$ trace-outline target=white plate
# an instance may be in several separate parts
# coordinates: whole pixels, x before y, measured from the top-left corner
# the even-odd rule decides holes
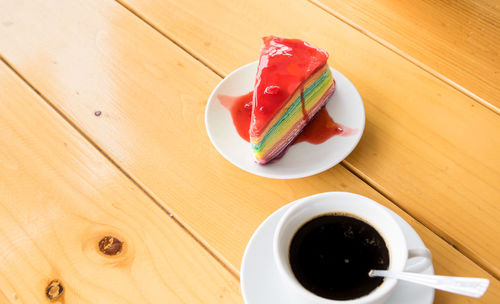
[[[240,96],[253,90],[258,62],[253,62],[234,71],[219,83],[209,97],[205,114],[205,121],[208,135],[217,150],[229,161],[236,166],[248,172],[261,176],[282,179],[299,178],[317,174],[334,166],[344,159],[355,147],[359,141],[363,132],[365,123],[365,115],[363,103],[358,92],[352,83],[338,71],[331,69],[336,83],[336,90],[325,107],[334,121],[350,128],[358,130],[355,134],[348,136],[334,136],[327,141],[318,145],[302,142],[291,146],[282,158],[266,165],[259,165],[254,160],[251,145],[240,137],[235,128],[229,111],[221,105],[217,95]]]
[[[276,225],[287,209],[297,202],[309,199],[307,197],[288,204],[276,211],[262,223],[251,238],[248,244],[243,257],[241,268],[241,288],[243,297],[246,304],[300,304],[287,291],[281,282],[277,268],[275,267],[272,250],[272,241]],[[394,292],[385,304],[429,304],[433,303],[434,295],[434,289],[427,287],[405,282],[399,282]],[[421,248],[425,246],[415,230],[405,221],[395,213],[387,209],[400,225],[407,240],[408,248]],[[434,274],[434,268],[431,266],[421,273],[428,274]],[[418,261],[409,260],[409,263],[417,263]]]

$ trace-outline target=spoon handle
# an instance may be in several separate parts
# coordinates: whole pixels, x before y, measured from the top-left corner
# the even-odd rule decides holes
[[[369,275],[379,277],[388,277],[415,283],[458,294],[478,298],[484,294],[490,283],[488,279],[477,278],[455,277],[445,276],[429,275],[404,272],[395,272],[380,270],[372,270]]]

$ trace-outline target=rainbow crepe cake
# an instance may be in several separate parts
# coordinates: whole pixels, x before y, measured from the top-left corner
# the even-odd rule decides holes
[[[327,63],[328,53],[305,42],[297,39],[288,39],[269,36],[263,38],[264,42],[261,53],[255,83],[249,134],[256,161],[260,164],[265,164],[282,155],[286,149],[300,133],[307,124],[326,103],[334,91],[335,83]]]

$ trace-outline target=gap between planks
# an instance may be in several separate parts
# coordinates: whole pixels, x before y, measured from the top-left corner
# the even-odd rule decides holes
[[[45,96],[35,87],[0,54],[0,61],[4,64],[14,73],[30,88],[53,110],[59,115],[75,130],[112,164],[114,166],[123,174],[149,198],[153,201],[156,206],[159,207],[162,212],[164,212],[190,236],[234,277],[239,281],[239,270],[234,268],[225,258],[217,253],[208,243],[204,242],[202,237],[199,235],[179,218],[159,202],[162,201],[151,191],[137,179],[120,165],[107,153],[89,136],[81,129],[67,116],[61,111]]]
[[[307,0],[318,8],[323,10],[332,16],[373,40],[421,69],[465,95],[471,98],[483,106],[497,114],[500,115],[500,109],[462,86],[418,60],[400,50],[390,43],[375,35],[344,16],[334,11],[334,10],[317,0]]]
[[[417,222],[431,231],[442,240],[459,252],[465,256],[489,274],[490,274],[498,280],[500,280],[500,277],[495,274],[494,272],[490,272],[486,266],[479,261],[475,259],[470,257],[462,248],[456,245],[448,239],[437,233],[417,218],[412,215],[408,210],[398,203],[396,199],[395,199],[384,191],[380,185],[379,185],[373,180],[364,174],[348,162],[346,161],[342,161],[341,164],[344,168],[368,185],[375,190],[385,198],[400,209],[409,215]]]
[[[224,73],[221,71],[210,65],[204,60],[199,56],[196,55],[194,50],[188,48],[182,45],[180,42],[169,36],[153,24],[147,20],[145,16],[143,16],[138,12],[132,8],[121,2],[121,0],[115,0],[117,3],[137,17],[146,24],[167,39],[192,57],[208,69],[217,75],[221,78],[224,78]]]
[[[343,22],[359,31],[397,54],[455,89],[459,91],[467,96],[472,98],[480,104],[500,115],[500,110],[493,105],[440,74],[434,71],[425,65],[398,50],[393,46],[379,38],[371,34],[359,27],[357,27],[332,13],[331,15],[339,19]],[[500,279],[496,274],[490,271],[479,261],[468,254],[452,242],[426,225],[404,208],[392,197],[388,194],[374,181],[355,168],[348,161],[344,160],[339,164],[346,169],[370,187],[379,193],[400,209],[409,215],[419,223],[430,230],[441,239],[466,257],[485,271],[490,274],[498,280]],[[171,37],[152,23],[144,16],[120,0],[114,0],[119,4],[136,16],[142,21],[187,53],[218,76],[224,78],[224,73],[198,55],[191,49],[182,45],[181,42]],[[315,0],[306,0],[315,5]],[[156,197],[151,193],[146,193],[151,197]],[[142,191],[149,192],[146,186]],[[223,257],[221,261],[226,261]],[[235,270],[237,274],[240,271]],[[135,180],[134,183],[139,184]],[[158,202],[161,199],[157,198]],[[228,266],[232,269],[234,267]]]

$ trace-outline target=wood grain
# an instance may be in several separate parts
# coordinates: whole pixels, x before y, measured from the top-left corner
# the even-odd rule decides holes
[[[310,3],[279,1],[209,1],[182,4],[175,1],[146,1],[126,0],[127,4],[139,15],[147,18],[153,25],[222,75],[226,75],[237,67],[257,59],[262,36],[272,34],[302,38],[331,52],[330,64],[353,81],[365,102],[367,121],[365,132],[358,147],[344,162],[349,168],[437,233],[500,278],[500,243],[493,241],[500,238],[499,219],[500,181],[500,138],[495,130],[500,130],[500,119],[495,113],[478,104],[472,99],[439,80]],[[168,12],[176,12],[173,16]]]
[[[0,32],[5,40],[0,41],[0,50],[7,60],[80,129],[91,138],[155,199],[174,214],[186,227],[237,272],[244,249],[252,233],[265,218],[281,206],[300,197],[326,191],[348,191],[362,194],[382,203],[397,212],[413,225],[433,252],[436,271],[441,274],[489,277],[493,281],[487,295],[475,303],[491,303],[500,298],[500,284],[494,278],[429,230],[414,220],[374,190],[341,166],[310,178],[294,180],[273,180],[257,177],[237,169],[219,155],[207,138],[204,125],[204,109],[207,97],[220,78],[175,45],[120,6],[110,1],[91,1],[81,2],[66,1],[61,3],[37,2],[20,13],[14,4],[5,7],[4,13],[14,20],[13,28]],[[466,298],[438,292],[436,303],[472,303]],[[39,15],[50,15],[52,18],[39,19]],[[96,110],[103,112],[100,116],[93,115]]]
[[[333,0],[311,0],[348,23],[352,24],[360,30],[405,55],[415,59],[426,66],[442,75],[444,79],[448,79],[485,100],[498,109],[500,105],[500,55],[497,50],[500,43],[500,6],[498,2],[486,0],[460,0],[456,1],[434,0],[401,1],[393,0],[364,1],[360,0],[349,1]]]
[[[0,302],[10,303],[241,303],[238,281],[185,231],[80,135],[12,72],[4,64],[0,65],[0,177]],[[100,241],[107,236],[113,236],[108,245]],[[50,290],[46,288],[55,280]]]

